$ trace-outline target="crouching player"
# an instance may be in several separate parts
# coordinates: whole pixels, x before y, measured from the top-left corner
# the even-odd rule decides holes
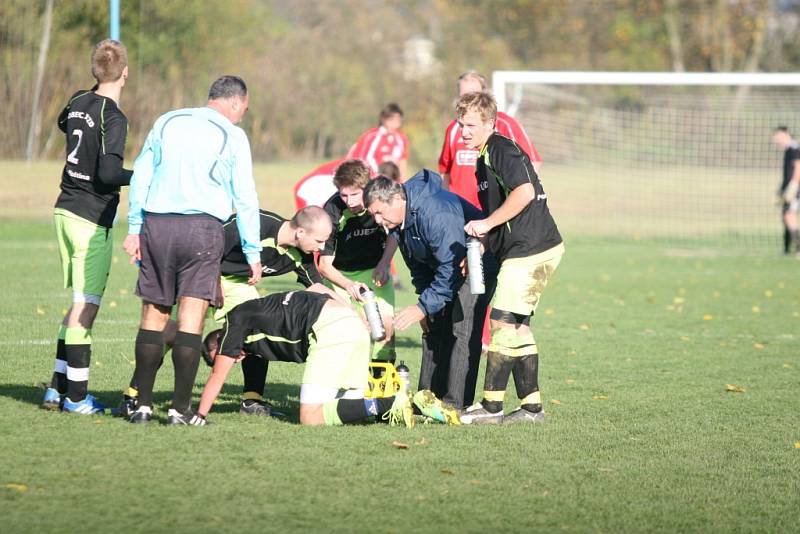
[[[353,159],[342,162],[332,178],[338,192],[329,198],[324,207],[334,224],[333,230],[321,253],[319,261],[319,271],[329,282],[332,288],[345,299],[353,300],[360,309],[363,300],[362,291],[369,290],[374,291],[386,333],[385,339],[374,344],[372,350],[373,359],[395,362],[393,324],[395,293],[390,278],[390,264],[398,244],[394,236],[387,236],[385,231],[375,221],[364,205],[363,191],[370,180],[370,170],[361,160]]]
[[[370,340],[364,323],[353,309],[333,300],[322,287],[314,285],[307,290],[277,293],[241,304],[229,312],[224,329],[210,333],[204,341],[208,357],[213,360],[213,370],[203,391],[197,413],[191,420],[192,425],[202,426],[234,363],[243,358],[260,358],[306,364],[300,388],[300,423],[304,425],[338,425],[362,421],[370,417],[387,418],[392,422],[413,426],[414,418],[408,397],[364,398],[368,383]],[[457,421],[457,414],[426,391],[415,395],[415,402],[422,413],[442,422]]]

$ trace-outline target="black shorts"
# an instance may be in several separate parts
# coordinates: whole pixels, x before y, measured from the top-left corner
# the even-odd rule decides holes
[[[140,237],[140,246],[142,257],[136,292],[144,301],[164,306],[173,306],[180,297],[192,297],[207,300],[213,305],[221,299],[220,280],[220,265],[224,247],[224,233],[221,221],[207,214],[190,215],[146,213]]]

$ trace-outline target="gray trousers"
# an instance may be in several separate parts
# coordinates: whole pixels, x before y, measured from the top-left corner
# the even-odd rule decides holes
[[[463,283],[455,298],[440,312],[428,318],[429,331],[422,336],[422,359],[418,390],[429,389],[438,397],[459,410],[474,403],[476,385],[480,363],[482,331],[487,309],[493,295],[496,284],[496,274],[489,271],[486,277],[486,293],[482,295],[471,295],[468,282]]]

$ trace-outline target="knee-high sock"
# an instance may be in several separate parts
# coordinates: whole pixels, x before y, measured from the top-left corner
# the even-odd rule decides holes
[[[541,396],[539,391],[538,378],[539,358],[538,353],[517,358],[513,369],[513,373],[517,394],[521,401],[522,408],[532,412],[540,412],[542,408]]]
[[[334,426],[357,422],[364,420],[371,416],[379,417],[386,413],[391,407],[394,401],[394,397],[387,398],[337,399],[328,402],[323,405],[323,413],[325,424],[329,426]]]
[[[243,392],[243,399],[262,400],[263,398],[269,362],[263,358],[251,355],[248,355],[241,363],[244,381]]]
[[[134,369],[128,388],[125,393],[125,396],[134,398],[138,398],[138,382],[137,378],[136,369]],[[163,355],[156,369],[157,372],[163,364],[164,359]]]
[[[510,375],[515,362],[518,358],[506,355],[496,352],[489,352],[487,356],[487,364],[484,385],[484,396],[482,403],[485,409],[490,412],[495,413],[502,411],[503,407],[503,400]]]
[[[74,402],[78,402],[84,399],[87,394],[91,353],[91,330],[80,327],[68,327],[65,331],[64,350],[67,361],[66,375],[67,379],[67,397]]]
[[[187,413],[191,406],[191,396],[201,356],[202,344],[202,335],[177,331],[172,351],[172,357],[175,374],[172,408],[181,413]]]
[[[142,406],[152,407],[153,401],[153,388],[157,372],[161,364],[164,350],[164,340],[162,331],[156,331],[140,329],[137,335],[135,347],[136,363],[135,377],[137,382],[139,397],[139,405]]]
[[[67,358],[65,350],[65,343],[66,327],[62,324],[59,330],[56,351],[54,370],[51,381],[50,387],[57,390],[62,395],[67,393]]]
[[[784,253],[789,254],[791,250],[791,246],[793,238],[792,232],[786,227],[784,227]]]

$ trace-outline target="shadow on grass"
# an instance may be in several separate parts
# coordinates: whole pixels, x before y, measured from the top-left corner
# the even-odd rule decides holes
[[[265,390],[265,398],[279,411],[285,414],[288,421],[299,420],[299,384],[268,383]],[[28,404],[38,408],[41,404],[46,386],[44,383],[38,385],[28,384],[0,384],[0,396]],[[217,402],[212,409],[212,413],[238,413],[242,394],[242,387],[238,385],[230,385],[226,384],[220,393]],[[91,394],[108,407],[116,407],[122,399],[122,389],[106,390],[96,390],[92,389]],[[153,399],[155,407],[168,406],[172,401],[172,391],[154,391]],[[196,388],[193,398],[193,405],[195,409],[200,398],[197,390],[202,388],[202,384],[196,384]]]

